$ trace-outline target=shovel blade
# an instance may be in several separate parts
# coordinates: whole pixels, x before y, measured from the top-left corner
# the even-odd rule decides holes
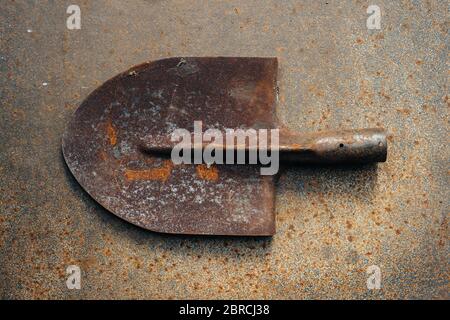
[[[274,177],[260,175],[260,168],[255,165],[220,165],[209,167],[202,165],[174,165],[170,159],[160,155],[152,155],[142,151],[139,146],[143,139],[164,146],[171,142],[167,141],[174,129],[181,128],[193,131],[194,121],[202,121],[204,130],[211,128],[222,130],[227,128],[256,129],[269,129],[277,127],[275,112],[277,58],[218,58],[170,58],[142,64],[116,76],[91,93],[76,111],[64,134],[62,148],[65,160],[71,172],[83,188],[100,204],[114,214],[145,229],[159,232],[184,234],[269,236],[275,233],[274,200]]]

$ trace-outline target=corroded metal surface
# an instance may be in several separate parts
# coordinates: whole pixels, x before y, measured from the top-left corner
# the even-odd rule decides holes
[[[387,134],[383,128],[374,128],[330,131],[314,133],[299,133],[286,129],[281,123],[276,123],[277,128],[282,128],[278,132],[278,142],[275,148],[268,137],[267,144],[258,145],[259,136],[256,130],[248,133],[244,132],[241,140],[234,139],[234,133],[232,139],[219,139],[222,141],[206,140],[196,143],[194,133],[182,143],[176,140],[171,142],[168,137],[164,137],[164,143],[159,139],[153,140],[151,136],[146,138],[142,141],[138,141],[142,152],[155,155],[170,156],[175,145],[191,154],[204,152],[207,148],[219,150],[223,153],[228,151],[234,153],[241,152],[247,158],[250,151],[262,151],[266,152],[278,150],[281,162],[288,162],[300,164],[365,164],[375,162],[385,162],[387,158]]]
[[[382,11],[381,30],[368,30],[366,25],[368,1],[211,1],[207,3],[187,1],[77,1],[82,11],[82,30],[67,30],[64,21],[67,7],[73,1],[39,1],[40,6],[27,1],[2,1],[0,13],[0,88],[1,92],[0,131],[0,297],[5,298],[312,298],[448,298],[449,260],[448,223],[448,88],[447,79],[448,27],[447,6],[444,1],[376,1]],[[288,167],[282,172],[276,187],[276,212],[277,234],[270,239],[175,236],[152,233],[124,222],[102,208],[81,189],[65,166],[60,150],[61,136],[74,111],[95,88],[132,65],[169,56],[277,56],[280,62],[278,118],[291,130],[303,132],[384,126],[390,134],[389,161],[377,167],[360,168]],[[70,264],[79,265],[82,271],[82,290],[67,290],[65,269]],[[381,290],[367,290],[367,267],[379,265],[382,275]]]
[[[191,57],[187,58],[171,58],[143,64],[132,68],[108,81],[90,95],[76,111],[63,136],[62,148],[65,160],[77,180],[94,199],[111,212],[143,228],[159,232],[189,234],[267,236],[275,233],[274,198],[274,178],[260,175],[258,165],[187,165],[174,165],[169,156],[174,142],[169,138],[173,131],[180,128],[194,132],[194,121],[201,121],[204,130],[213,129],[223,133],[228,129],[252,130],[281,128],[275,118],[275,105],[277,70],[277,58],[269,58]],[[279,143],[280,161],[286,160],[297,163],[367,163],[386,160],[387,146],[386,135],[382,129],[351,130],[308,134],[293,133],[283,128]],[[240,142],[234,139],[232,146],[219,145],[220,150],[249,152],[250,138]],[[203,151],[205,143],[201,143],[198,150],[190,150],[195,143],[189,138],[189,152]],[[266,144],[265,150],[272,149],[271,143]]]
[[[216,129],[223,132],[228,128],[262,128],[269,129],[275,127],[275,106],[277,63],[276,58],[170,58],[140,65],[125,72],[110,80],[92,93],[76,111],[63,137],[63,153],[70,170],[86,191],[103,206],[115,214],[137,225],[152,231],[187,234],[244,235],[268,236],[275,232],[274,202],[274,177],[260,175],[258,166],[196,165],[174,165],[169,157],[163,157],[142,151],[141,140],[150,141],[158,147],[170,145],[170,135],[177,127],[193,131],[194,121],[202,121],[204,129]]]

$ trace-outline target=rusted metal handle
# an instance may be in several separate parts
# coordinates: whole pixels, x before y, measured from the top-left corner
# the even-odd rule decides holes
[[[385,162],[387,157],[387,143],[385,130],[381,128],[372,128],[370,129],[346,130],[307,134],[291,133],[283,132],[280,137],[280,155],[282,161],[306,163],[322,163],[326,164],[341,163],[360,163]]]
[[[277,148],[280,153],[280,160],[284,162],[307,163],[322,163],[326,164],[341,163],[361,163],[382,162],[386,161],[387,153],[387,143],[385,130],[380,128],[374,128],[370,129],[347,130],[313,133],[298,133],[284,130],[280,130],[278,148],[273,146],[270,143],[263,148],[270,149]],[[159,144],[153,140],[151,144],[145,143],[149,140],[144,140],[140,146],[140,149],[147,153],[170,154],[176,142],[171,141],[167,139]],[[222,143],[212,144],[215,149],[225,151],[232,150],[236,151],[241,150],[247,152],[252,149],[249,145],[249,141],[245,139],[244,143],[238,143],[235,141],[233,145],[226,145]],[[201,153],[210,142],[202,142],[197,146],[193,143],[194,139],[193,136],[184,147],[193,151],[199,149]],[[260,145],[256,145],[253,147],[260,151]]]

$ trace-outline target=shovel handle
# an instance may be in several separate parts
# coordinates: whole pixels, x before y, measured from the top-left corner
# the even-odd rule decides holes
[[[369,128],[371,129],[345,130],[307,134],[291,133],[282,133],[280,136],[280,158],[282,161],[306,163],[332,164],[337,163],[360,163],[385,162],[387,157],[387,142],[385,129],[380,128]]]
[[[370,129],[347,130],[313,133],[298,133],[284,130],[280,130],[278,148],[280,155],[280,160],[284,162],[329,164],[340,163],[360,163],[385,162],[387,155],[387,143],[385,130],[381,128],[374,128]],[[146,153],[161,154],[171,154],[172,149],[177,143],[169,140],[159,144],[155,142],[151,144],[145,143],[149,140],[145,140],[140,144],[140,149]],[[230,146],[220,143],[214,146],[217,150],[229,151],[230,149],[235,151],[240,150],[248,151],[250,148],[247,142],[243,144],[237,144]],[[197,147],[193,144],[193,137],[184,148],[194,150],[199,149],[201,153],[210,142],[203,142]],[[273,148],[269,144],[269,149]]]

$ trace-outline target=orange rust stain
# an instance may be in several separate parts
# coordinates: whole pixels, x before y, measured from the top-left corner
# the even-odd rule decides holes
[[[312,93],[314,95],[319,97],[323,97],[324,95],[324,91],[318,88],[313,84],[310,84],[308,87],[308,91]]]
[[[108,137],[109,137],[109,141],[112,146],[116,145],[117,141],[117,136],[115,128],[113,126],[111,121],[109,121],[106,128]]]
[[[110,249],[108,248],[107,247],[104,251],[104,255],[109,256],[107,257],[111,256],[111,252],[112,253]]]
[[[410,115],[411,113],[412,112],[408,109],[404,108],[398,108],[400,109],[396,109],[396,111],[405,115],[406,116]]]
[[[204,180],[213,181],[217,181],[219,177],[218,171],[216,167],[215,166],[211,166],[208,168],[205,164],[201,164],[201,165],[196,166],[196,172],[200,179]]]
[[[96,266],[98,263],[98,262],[95,257],[91,256],[89,257],[88,257],[79,261],[78,262],[81,267],[86,270]]]
[[[101,150],[99,154],[99,158],[103,161],[106,161],[108,156],[107,155],[105,151],[103,150]]]
[[[143,170],[138,170],[126,169],[125,174],[126,179],[130,181],[141,180],[156,180],[164,182],[168,179],[170,175],[173,168],[173,163],[169,160],[165,160],[162,166],[158,168],[147,169]]]

